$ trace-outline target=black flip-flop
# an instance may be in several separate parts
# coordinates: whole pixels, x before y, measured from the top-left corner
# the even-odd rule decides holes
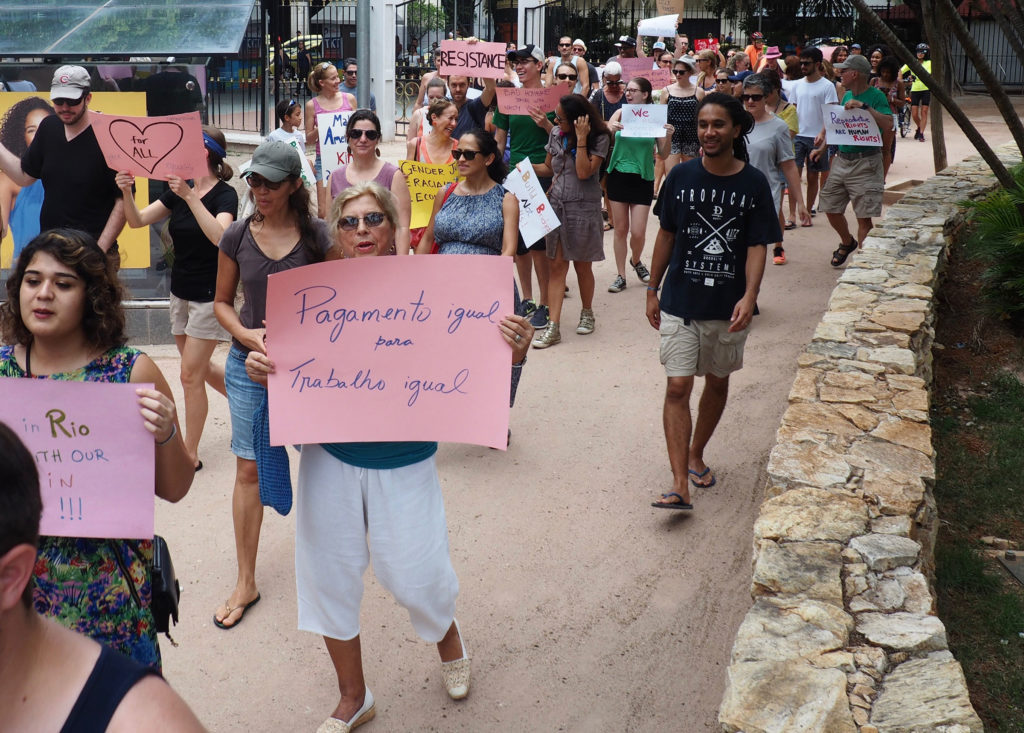
[[[794,220],[787,220],[784,227],[786,231],[794,230],[797,226]]]
[[[229,610],[225,619],[229,617],[237,610],[241,610],[241,613],[235,622],[229,626],[216,618],[216,613],[213,617],[213,622],[219,629],[230,630],[238,626],[242,621],[248,609],[259,602],[261,599],[261,594],[258,593],[256,597],[251,601],[241,606],[231,607],[226,603],[225,605]]]
[[[687,511],[693,511],[693,505],[689,503],[684,502],[682,498],[678,493],[670,492],[661,495],[663,499],[674,497],[678,499],[678,502],[666,502],[662,501],[658,502],[652,502],[651,506],[657,508],[671,509]]]

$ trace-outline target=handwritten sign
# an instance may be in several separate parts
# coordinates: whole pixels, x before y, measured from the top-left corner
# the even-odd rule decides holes
[[[20,437],[36,460],[43,503],[40,533],[52,536],[117,538],[153,538],[154,529],[154,437],[145,429],[137,402],[136,387],[152,388],[151,384],[121,384],[2,378],[4,400],[0,400],[0,418]]]
[[[207,175],[208,171],[199,112],[155,117],[135,117],[107,115],[92,111],[90,116],[97,140],[108,166],[115,171],[127,171],[139,177],[164,180],[171,176],[192,179]]]
[[[622,137],[653,138],[660,138],[665,136],[667,132],[664,126],[667,122],[667,105],[655,104],[627,105],[622,105],[622,113],[620,118],[623,125]]]
[[[695,51],[710,50],[717,52],[720,44],[718,40],[713,38],[698,38],[694,40],[694,47]]]
[[[511,354],[497,327],[503,317],[512,312],[512,258],[463,255],[428,257],[366,257],[322,263],[270,275],[267,288],[267,344],[276,369],[268,384],[271,444],[335,442],[430,440],[472,443],[504,449],[507,443]]]
[[[683,17],[685,0],[656,0],[656,11],[659,15],[663,15],[671,13],[676,13],[680,18]]]
[[[822,106],[826,132],[826,142],[831,145],[869,146],[880,147],[882,143],[882,135],[872,115],[867,110],[845,110],[842,105],[826,104]]]
[[[506,63],[505,43],[480,42],[470,43],[466,41],[442,40],[440,47],[440,64],[439,73],[444,76],[451,75],[461,75],[485,78],[504,78]]]
[[[498,108],[500,112],[510,115],[528,115],[531,109],[535,108],[547,113],[555,110],[561,98],[566,92],[566,88],[562,85],[556,85],[551,87],[541,88],[511,88],[497,87]]]
[[[661,89],[673,83],[674,78],[670,69],[661,68],[649,69],[637,72],[632,74],[631,78],[643,77],[649,80],[653,90]]]
[[[653,36],[674,38],[679,20],[679,13],[673,13],[651,18],[641,20],[638,25],[638,34],[645,36]]]
[[[306,186],[315,186],[315,176],[311,166],[305,154],[304,146],[300,146],[295,138],[289,138],[286,142],[295,150],[300,160],[301,170],[300,176]],[[251,165],[251,158],[249,162]]]
[[[625,83],[634,76],[641,75],[652,70],[653,60],[647,57],[641,57],[637,58],[631,58],[619,59],[618,61],[622,69],[622,79]]]
[[[436,165],[407,160],[401,160],[398,165],[406,177],[411,199],[411,228],[424,227],[428,225],[436,196],[439,190],[457,179],[458,175],[456,164]]]
[[[345,166],[349,163],[350,157],[347,144],[347,124],[352,111],[332,111],[317,114],[317,123],[321,154],[321,159],[324,182],[329,181],[329,176],[335,170]]]
[[[520,233],[526,245],[531,245],[560,226],[560,221],[552,208],[539,180],[536,175],[531,161],[527,158],[519,162],[509,174],[503,183],[504,188],[515,195],[519,202],[520,209],[519,226]]]

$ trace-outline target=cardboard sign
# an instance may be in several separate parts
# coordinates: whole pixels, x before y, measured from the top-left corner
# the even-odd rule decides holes
[[[411,213],[410,228],[424,227],[428,225],[437,193],[441,189],[458,178],[456,163],[436,165],[407,160],[401,160],[398,165],[406,177],[411,199]]]
[[[674,38],[679,20],[679,13],[671,13],[652,18],[644,19],[639,22],[638,27],[638,34],[645,36],[654,36],[659,37]]]
[[[4,399],[0,400],[0,419],[16,433],[37,461],[43,505],[40,534],[53,536],[134,539],[152,539],[154,533],[155,461],[154,437],[145,429],[135,391],[138,387],[153,389],[152,384],[122,384],[31,379],[2,378],[0,382]]]
[[[871,114],[866,110],[845,110],[842,105],[824,104],[822,108],[826,132],[826,143],[831,145],[870,146],[878,147],[882,146],[882,136],[878,126]]]
[[[348,121],[352,111],[329,111],[317,115],[317,124],[321,155],[321,161],[325,185],[329,180],[329,176],[335,170],[348,164],[350,160],[346,137]]]
[[[565,86],[559,85],[543,88],[517,88],[497,87],[498,111],[508,115],[530,115],[530,109],[536,108],[546,113],[555,111],[561,97],[566,94]]]
[[[470,77],[491,78],[504,78],[506,65],[506,52],[504,43],[458,41],[454,40],[442,40],[440,47],[440,65],[439,72],[442,76],[455,75],[462,75]]]
[[[509,412],[511,353],[497,326],[513,310],[513,259],[472,255],[441,255],[416,257],[380,256],[319,263],[270,275],[267,288],[267,346],[276,369],[268,384],[271,444],[392,441],[448,441],[506,448]]]
[[[560,226],[560,221],[553,210],[529,159],[525,158],[509,173],[503,184],[506,190],[514,194],[519,201],[520,210],[519,229],[524,241],[527,246],[531,245]]]
[[[717,39],[698,38],[693,41],[695,51],[710,50],[717,52],[720,44]]]
[[[102,114],[94,111],[90,113],[97,140],[108,166],[115,171],[127,171],[138,177],[165,180],[171,175],[186,179],[194,179],[207,175],[208,169],[199,113],[195,112],[157,117],[128,117]]]
[[[672,13],[676,14],[681,18],[683,17],[684,11],[685,0],[656,0],[656,12],[660,15],[664,15]]]
[[[671,69],[661,68],[650,69],[632,74],[631,78],[640,77],[647,78],[650,82],[653,90],[661,89],[673,83],[674,79]]]
[[[662,138],[668,133],[664,126],[667,122],[667,105],[659,104],[650,104],[630,105],[622,105],[620,120],[624,126],[621,132],[622,137],[653,138]]]

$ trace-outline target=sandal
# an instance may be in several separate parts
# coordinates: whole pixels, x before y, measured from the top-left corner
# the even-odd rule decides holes
[[[784,229],[788,231],[790,230],[794,230],[797,226],[794,220],[787,220],[785,224]]]
[[[613,229],[613,225],[611,223],[605,222],[603,226],[603,230],[607,232],[607,231],[611,231]]]
[[[847,245],[840,244],[838,248],[832,253],[831,265],[834,267],[839,267],[843,265],[851,253],[855,251],[859,246],[857,241],[852,236],[850,241]]]

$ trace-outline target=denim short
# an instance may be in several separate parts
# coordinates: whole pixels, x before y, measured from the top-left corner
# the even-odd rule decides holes
[[[231,420],[231,450],[237,457],[254,461],[256,457],[252,434],[253,419],[257,408],[263,398],[265,388],[251,380],[246,373],[244,364],[248,353],[232,343],[225,365],[225,384]]]
[[[810,153],[814,148],[814,138],[810,137],[803,137],[798,135],[794,139],[794,145],[795,159],[798,169],[802,170],[806,162],[807,167],[809,172],[827,172],[829,169],[829,156],[828,149],[815,161],[810,158]]]
[[[315,159],[314,164],[314,168],[315,180],[318,182],[323,182],[322,160],[320,151],[318,150]]]

